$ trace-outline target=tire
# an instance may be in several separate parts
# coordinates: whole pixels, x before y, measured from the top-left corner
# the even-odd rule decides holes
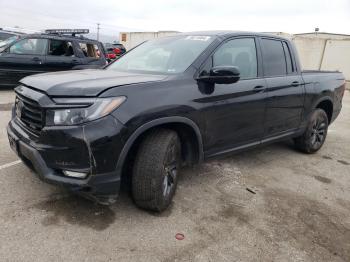
[[[328,127],[328,117],[325,111],[321,109],[315,109],[312,113],[309,120],[306,130],[301,136],[294,139],[295,144],[297,149],[303,152],[310,154],[317,152],[321,148],[325,141],[327,135]]]
[[[148,134],[140,144],[134,163],[132,178],[132,194],[135,204],[139,207],[143,209],[160,212],[166,209],[170,204],[175,193],[178,179],[178,172],[181,165],[181,146],[179,138],[175,131],[164,129],[157,129]]]

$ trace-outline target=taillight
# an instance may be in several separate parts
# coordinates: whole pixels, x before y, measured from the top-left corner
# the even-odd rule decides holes
[[[346,82],[344,79],[344,82],[342,86],[343,87],[341,96],[343,99],[343,97],[345,93],[346,86]]]
[[[343,98],[345,93],[345,84],[344,87],[342,91],[341,97]]]
[[[113,50],[115,54],[120,54],[121,52],[122,51],[118,48],[114,48],[114,50]]]

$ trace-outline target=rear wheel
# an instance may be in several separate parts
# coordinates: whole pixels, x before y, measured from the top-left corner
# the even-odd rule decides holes
[[[132,194],[136,205],[142,208],[154,211],[163,211],[169,206],[176,190],[178,174],[181,162],[181,147],[179,137],[175,131],[164,129],[157,129],[148,134],[141,143],[134,163],[132,179]]]
[[[321,148],[325,141],[327,135],[328,127],[328,119],[327,115],[324,110],[320,109],[315,109],[311,115],[307,128],[303,135],[294,139],[295,144],[298,149],[306,153],[315,153]]]

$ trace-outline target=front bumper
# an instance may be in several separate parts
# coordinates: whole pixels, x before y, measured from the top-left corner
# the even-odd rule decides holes
[[[11,146],[24,163],[37,174],[40,179],[51,184],[61,185],[73,191],[94,199],[101,203],[107,204],[113,202],[119,193],[121,177],[116,168],[118,157],[122,147],[122,140],[119,133],[124,126],[112,116],[108,116],[81,126],[44,128],[39,136],[35,136],[26,129],[17,118],[13,118],[8,125],[7,130]],[[88,173],[87,177],[83,179],[69,177],[64,175],[63,170]]]

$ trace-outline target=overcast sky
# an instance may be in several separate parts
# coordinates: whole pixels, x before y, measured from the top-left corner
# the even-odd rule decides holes
[[[149,0],[145,1],[123,0],[118,1],[112,0],[101,0],[97,1],[81,0],[0,0],[0,27],[10,27],[17,26],[29,29],[62,28],[89,28],[91,32],[96,31],[96,22],[101,23],[101,34],[113,35],[117,36],[119,31],[153,31],[168,30],[185,31],[208,30],[242,30],[270,32],[274,31],[292,33],[311,32],[316,27],[325,32],[350,34],[350,0],[242,0],[238,1],[230,0],[211,1],[203,0]]]

